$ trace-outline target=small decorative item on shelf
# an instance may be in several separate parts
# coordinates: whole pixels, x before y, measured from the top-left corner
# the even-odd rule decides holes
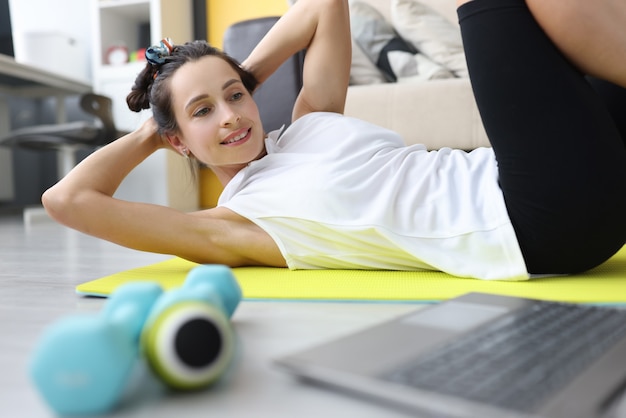
[[[121,65],[126,63],[129,61],[129,57],[128,48],[124,45],[120,44],[116,44],[111,46],[107,49],[105,57],[106,61],[106,64],[113,65]]]
[[[147,61],[145,56],[146,50],[145,48],[141,48],[140,50],[134,51],[130,54],[129,61],[130,62],[143,62]]]

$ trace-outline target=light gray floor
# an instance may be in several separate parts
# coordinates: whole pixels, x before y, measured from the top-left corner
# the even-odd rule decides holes
[[[239,307],[232,320],[240,342],[240,356],[230,376],[212,389],[192,394],[163,394],[152,399],[139,401],[116,412],[114,416],[135,417],[244,417],[381,417],[389,418],[406,416],[398,411],[376,404],[298,382],[274,367],[271,360],[282,355],[388,319],[417,308],[409,304],[244,302]],[[0,418],[34,418],[54,416],[41,399],[29,379],[27,369],[31,353],[43,330],[60,317],[80,313],[97,314],[104,303],[103,299],[79,297],[74,292],[74,287],[80,283],[124,270],[160,261],[168,257],[128,250],[64,228],[50,221],[38,222],[31,226],[25,226],[20,215],[0,215]]]

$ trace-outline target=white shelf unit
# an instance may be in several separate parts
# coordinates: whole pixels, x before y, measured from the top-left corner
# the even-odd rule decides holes
[[[106,52],[111,46],[120,45],[127,47],[129,53],[156,44],[165,37],[171,37],[177,44],[192,40],[193,10],[191,0],[92,0],[92,62],[94,91],[113,98],[113,114],[116,125],[122,130],[133,131],[150,115],[149,111],[138,113],[130,111],[126,104],[126,97],[134,83],[135,79],[145,66],[146,62],[133,62],[117,65],[109,65],[106,61]],[[121,185],[116,196],[124,199],[165,205],[186,211],[198,209],[199,193],[190,176],[184,159],[172,152],[162,150],[152,155],[132,172]],[[145,44],[149,30],[149,45]]]

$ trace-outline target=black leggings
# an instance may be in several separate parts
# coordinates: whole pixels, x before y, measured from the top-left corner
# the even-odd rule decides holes
[[[529,274],[577,273],[599,265],[620,249],[626,241],[626,150],[623,137],[626,133],[626,90],[596,79],[592,83],[566,60],[538,25],[523,0],[475,0],[460,7],[458,11],[471,81],[482,120],[498,161],[500,183],[508,210]]]

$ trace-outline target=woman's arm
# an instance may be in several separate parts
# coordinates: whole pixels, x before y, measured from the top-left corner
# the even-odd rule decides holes
[[[189,214],[159,205],[124,201],[112,197],[120,184],[130,171],[155,151],[168,146],[157,133],[156,124],[151,118],[137,130],[113,142],[91,154],[60,181],[44,193],[42,201],[50,216],[57,221],[76,230],[137,250],[176,255],[199,263],[219,263],[234,266],[258,264],[284,266],[285,262],[271,238],[254,224],[226,209],[220,208]]]
[[[348,0],[298,0],[296,4],[278,21],[241,65],[253,73],[262,84],[280,65],[292,55],[305,48],[306,54],[303,72],[303,86],[294,106],[293,120],[313,111],[325,111],[343,113],[349,80],[351,60],[351,41]]]

